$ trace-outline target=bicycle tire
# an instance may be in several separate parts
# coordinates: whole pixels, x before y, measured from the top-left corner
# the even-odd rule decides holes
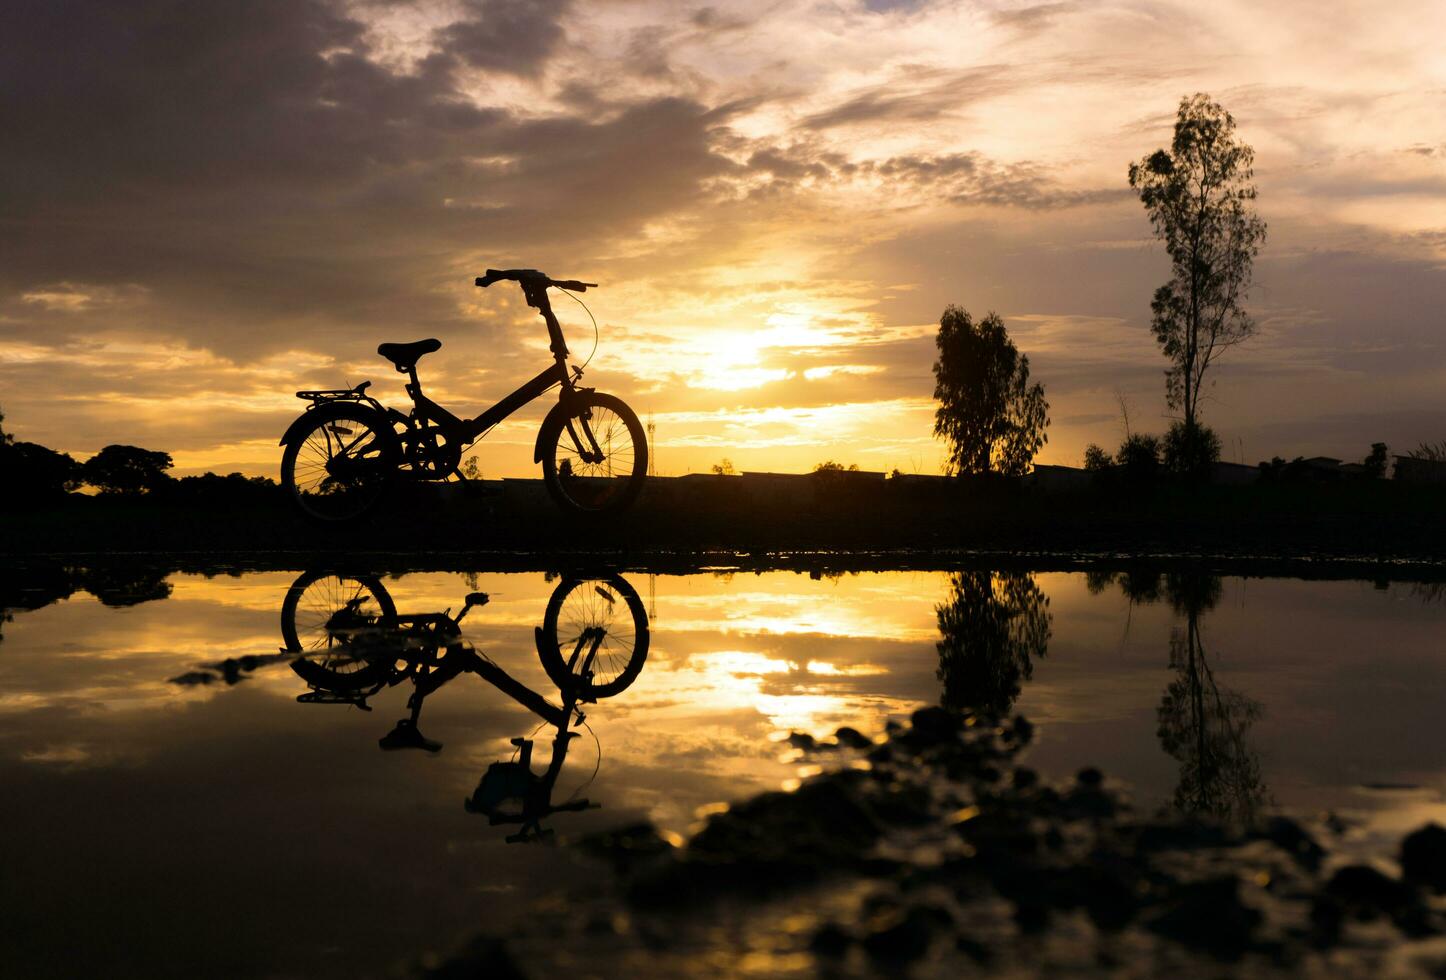
[[[366,406],[352,403],[334,403],[310,411],[306,416],[311,424],[287,443],[283,454],[280,473],[281,483],[295,507],[308,519],[323,524],[346,524],[359,519],[373,509],[394,481],[400,458],[400,443],[391,425],[381,414]],[[343,482],[330,471],[329,464],[338,457],[334,450],[343,439],[350,440],[350,446],[365,450],[359,458],[363,461],[358,477]],[[363,433],[341,426],[343,422],[365,426]],[[342,447],[341,455],[348,456],[347,447]],[[375,437],[365,442],[368,432]]]
[[[620,512],[632,504],[646,479],[649,449],[641,422],[631,408],[616,396],[593,391],[581,391],[556,407],[544,420],[538,443],[541,447],[544,484],[553,501],[564,511],[580,514],[602,515]],[[590,415],[589,423],[605,458],[595,463],[583,461],[568,433],[568,422],[575,423]]]
[[[550,679],[561,689],[572,688],[581,699],[596,700],[619,694],[634,682],[645,664],[650,638],[647,616],[642,601],[631,584],[617,575],[564,577],[550,597],[538,641],[540,660]],[[598,626],[604,627],[605,635],[595,663],[603,665],[590,682],[582,682],[569,667],[569,660],[583,629]],[[598,592],[611,592],[622,598],[630,622],[620,628],[611,628],[618,614],[616,599],[609,601]],[[581,600],[570,606],[569,599]]]
[[[283,600],[281,615],[282,637],[287,651],[298,655],[292,664],[293,670],[309,684],[328,690],[354,690],[370,686],[388,677],[394,669],[393,662],[337,658],[335,664],[328,655],[332,649],[330,633],[322,636],[330,619],[348,603],[342,597],[349,593],[354,597],[364,589],[376,606],[374,618],[369,611],[359,613],[364,617],[393,622],[397,616],[395,604],[379,577],[371,575],[353,576],[324,571],[306,571],[294,581]],[[309,604],[310,613],[301,609],[308,590],[328,579],[336,580],[336,586],[329,586]],[[309,624],[302,624],[305,634],[298,627],[298,612],[307,618]]]

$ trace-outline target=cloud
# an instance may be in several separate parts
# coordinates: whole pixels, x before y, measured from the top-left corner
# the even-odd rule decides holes
[[[535,78],[566,36],[561,21],[571,5],[567,0],[472,0],[465,5],[469,16],[438,31],[439,54],[457,59],[468,67]]]
[[[24,3],[0,34],[0,187],[0,393],[10,429],[82,455],[115,440],[177,450],[185,460],[264,459],[300,388],[372,378],[389,399],[398,395],[375,344],[437,335],[447,346],[425,364],[429,388],[452,405],[480,407],[534,374],[547,355],[538,322],[512,289],[474,290],[470,278],[487,266],[528,265],[605,283],[586,297],[602,328],[588,379],[670,419],[663,454],[681,469],[750,432],[779,450],[730,449],[739,467],[804,468],[876,420],[863,464],[909,466],[884,447],[926,447],[932,326],[946,302],[1001,312],[1049,393],[1056,426],[1046,457],[1075,454],[1123,387],[1146,414],[1159,412],[1162,362],[1148,334],[1148,302],[1166,263],[1124,181],[1124,165],[1168,140],[1177,95],[1206,89],[1224,100],[1257,150],[1258,203],[1272,230],[1250,299],[1262,336],[1222,363],[1211,419],[1246,432],[1267,416],[1292,426],[1269,437],[1292,440],[1321,408],[1395,420],[1381,439],[1418,438],[1419,415],[1439,400],[1446,219],[1440,211],[1442,146],[1435,50],[1426,34],[1399,29],[1430,12],[1407,3],[1389,17],[1229,4],[1208,16],[1162,3],[1106,8],[1050,3],[991,11],[950,3],[867,5],[758,0],[679,11],[668,4],[497,0],[391,5],[321,0],[259,0],[242,8],[59,0]],[[591,321],[565,303],[564,324],[580,353],[591,348]],[[505,443],[488,472],[528,473],[529,454]],[[727,412],[759,423],[729,429]]]

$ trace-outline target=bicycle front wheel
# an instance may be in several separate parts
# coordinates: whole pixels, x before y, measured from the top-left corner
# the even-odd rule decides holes
[[[538,640],[539,653],[544,670],[560,689],[572,691],[585,700],[596,700],[616,695],[631,685],[643,668],[648,651],[650,635],[646,612],[635,588],[617,574],[594,577],[565,577],[551,595]]]
[[[644,430],[635,413],[620,398],[607,394],[589,391],[577,393],[552,411],[544,421],[540,437],[544,482],[551,497],[564,510],[580,513],[601,514],[617,512],[631,505],[640,491],[647,475],[648,449]]]

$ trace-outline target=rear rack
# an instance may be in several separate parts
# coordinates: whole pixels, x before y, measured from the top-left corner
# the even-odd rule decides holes
[[[351,400],[363,397],[366,390],[370,385],[371,381],[364,381],[353,388],[345,389],[301,390],[294,393],[296,397],[318,403],[341,400]]]

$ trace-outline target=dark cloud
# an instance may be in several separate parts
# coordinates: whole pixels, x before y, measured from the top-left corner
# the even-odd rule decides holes
[[[465,5],[470,16],[441,30],[439,36],[441,53],[456,58],[469,67],[534,78],[566,37],[561,21],[570,6],[569,0],[473,0]]]
[[[1019,83],[1015,73],[1007,65],[985,65],[951,71],[915,66],[903,70],[887,84],[860,93],[831,108],[808,116],[801,122],[804,129],[820,130],[863,123],[882,122],[894,127],[901,123],[930,121],[954,115],[970,104],[1011,90]]]
[[[736,166],[709,151],[710,132],[724,117],[686,99],[660,98],[615,106],[601,116],[525,116],[473,104],[455,85],[458,64],[483,66],[492,40],[512,73],[535,72],[555,43],[562,5],[490,3],[468,7],[470,18],[441,31],[442,47],[405,74],[373,61],[360,24],[313,0],[266,0],[243,7],[134,3],[30,3],[0,35],[0,127],[7,135],[7,152],[0,156],[0,215],[8,231],[0,245],[0,314],[13,314],[16,336],[54,338],[92,328],[100,317],[52,317],[43,327],[20,294],[67,280],[89,288],[135,284],[148,289],[157,318],[124,320],[112,309],[108,323],[172,334],[230,355],[276,348],[303,336],[334,349],[336,341],[401,320],[412,333],[474,328],[458,323],[458,289],[474,270],[454,267],[459,255],[485,263],[561,261],[572,267],[656,216],[697,200],[702,182]]]

